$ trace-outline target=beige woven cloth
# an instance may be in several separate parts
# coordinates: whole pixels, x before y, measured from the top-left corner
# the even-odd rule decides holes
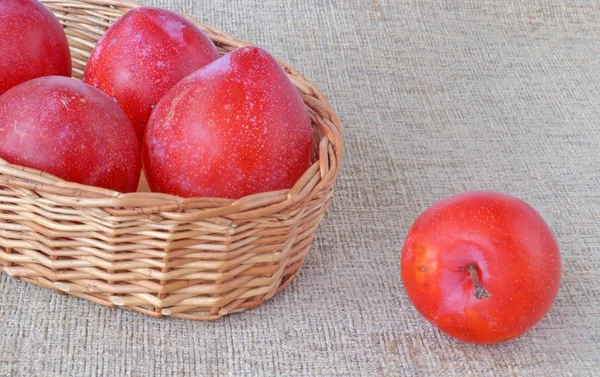
[[[199,20],[266,48],[314,81],[330,98],[345,127],[346,159],[333,207],[325,218],[300,277],[285,291],[260,308],[210,323],[171,319],[153,319],[130,311],[109,309],[0,276],[0,376],[430,376],[599,376],[600,370],[600,3],[590,0],[501,1],[495,0],[442,1],[438,0],[253,0],[153,0],[148,3],[190,13]],[[517,341],[493,346],[478,346],[456,342],[433,328],[415,312],[402,288],[398,266],[401,246],[408,228],[419,213],[437,200],[460,191],[485,188],[499,190],[519,196],[537,208],[555,232],[562,250],[564,271],[561,289],[550,313],[538,326]]]

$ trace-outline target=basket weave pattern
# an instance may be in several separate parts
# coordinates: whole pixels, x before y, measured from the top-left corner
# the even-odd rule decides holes
[[[0,158],[0,269],[17,279],[53,289],[62,294],[69,294],[111,307],[122,306],[156,317],[167,315],[192,319],[216,319],[229,313],[258,306],[290,283],[302,265],[312,242],[316,229],[332,199],[334,183],[340,171],[343,149],[340,123],[324,95],[313,85],[288,65],[280,63],[306,102],[313,125],[314,163],[292,189],[259,194],[237,200],[202,198],[184,198],[146,191],[143,184],[138,192],[128,194],[67,182],[43,172],[10,164]],[[75,77],[80,78],[88,58],[97,41],[109,26],[124,13],[140,4],[125,0],[42,0],[55,14],[64,26],[71,46]],[[215,43],[222,54],[248,44],[210,27],[198,24]]]

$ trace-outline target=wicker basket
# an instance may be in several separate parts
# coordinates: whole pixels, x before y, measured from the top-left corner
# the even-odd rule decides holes
[[[305,101],[313,123],[314,163],[292,189],[259,194],[237,200],[200,198],[187,199],[148,191],[142,181],[138,192],[127,194],[67,182],[45,173],[0,161],[0,269],[17,279],[53,289],[62,294],[69,294],[111,307],[121,306],[156,317],[171,316],[192,319],[212,320],[233,312],[256,307],[287,286],[298,272],[309,249],[318,225],[331,201],[334,183],[340,171],[343,150],[340,124],[325,96],[313,85],[289,66],[281,63]],[[72,51],[75,77],[81,77],[86,61],[100,36],[121,15],[140,4],[126,0],[41,0],[54,12],[66,29]],[[223,54],[247,44],[213,28],[198,24],[212,39]]]

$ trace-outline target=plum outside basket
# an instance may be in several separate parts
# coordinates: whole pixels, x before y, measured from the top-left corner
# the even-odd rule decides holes
[[[10,164],[0,158],[0,269],[15,278],[110,307],[124,307],[155,317],[170,316],[198,320],[214,320],[230,313],[257,307],[288,285],[297,274],[308,252],[317,228],[331,202],[334,183],[340,171],[343,151],[341,125],[324,95],[312,84],[287,64],[279,62],[304,99],[312,121],[315,152],[314,163],[291,189],[258,194],[235,200],[207,198],[182,198],[170,195],[148,192],[142,188],[136,193],[123,194],[109,190],[72,183],[40,171]],[[108,27],[126,12],[142,4],[126,0],[42,0],[54,13],[66,29],[73,58],[73,77],[79,78],[96,43]],[[248,44],[193,20],[214,41],[221,55]]]

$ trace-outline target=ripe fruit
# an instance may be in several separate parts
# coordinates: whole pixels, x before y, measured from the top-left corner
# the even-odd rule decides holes
[[[460,340],[477,343],[497,343],[518,337],[535,325],[549,311],[559,287],[561,270],[560,252],[552,232],[539,214],[528,204],[512,196],[494,192],[476,191],[459,194],[436,203],[419,216],[410,230],[403,248],[401,262],[401,276],[410,299],[419,312],[442,331]]]
[[[311,122],[304,104],[298,92],[274,58],[258,47],[246,47],[234,51],[196,72],[180,82],[161,99],[149,122],[142,152],[145,172],[151,190],[187,197],[216,197],[237,198],[260,192],[291,188],[310,165],[312,152]]]
[[[16,85],[38,77],[54,75],[71,76],[71,56],[66,36],[61,25],[52,12],[37,0],[11,0],[9,1],[0,1],[0,33],[2,40],[0,44],[0,95]]]
[[[219,54],[214,44],[195,24],[176,13],[162,9],[150,7],[139,7],[128,12],[109,29],[95,47],[85,69],[83,81],[101,90],[117,101],[132,122],[141,143],[146,125],[153,109],[164,94],[174,85],[182,79],[207,64],[219,58]]]
[[[122,192],[135,191],[140,176],[141,164],[138,142],[132,126],[124,113],[110,98],[100,91],[90,86],[70,78],[53,76],[35,79],[17,86],[6,92],[0,99],[0,157],[11,163],[29,167],[50,173],[68,181],[102,187]]]

